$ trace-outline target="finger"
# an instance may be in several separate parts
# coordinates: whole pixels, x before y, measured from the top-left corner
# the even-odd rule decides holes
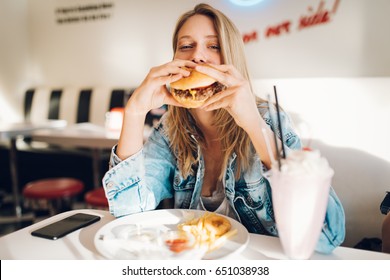
[[[166,85],[172,83],[181,79],[182,77],[183,79],[183,75],[179,73],[180,74],[171,74],[167,76],[162,76],[155,78],[158,84],[162,85]]]
[[[198,64],[192,61],[188,60],[182,60],[176,59],[172,61],[179,63],[178,64],[177,66],[182,67],[184,67],[195,68]]]
[[[225,73],[217,69],[215,69],[211,67],[201,65],[197,65],[195,68],[196,70],[213,78],[220,82],[223,82],[225,79]]]
[[[167,64],[168,67],[172,67],[169,69],[177,69],[186,70],[184,71],[189,72],[189,71],[185,69],[191,68],[193,69],[195,68],[197,64],[191,61],[183,60],[173,60],[172,62],[168,63]]]
[[[190,61],[180,60],[175,60],[168,63],[152,68],[150,72],[150,77],[155,78],[163,76],[167,76],[171,75],[180,74],[186,77],[190,75],[190,71],[189,71],[185,68],[192,68],[196,66],[196,63]]]
[[[232,65],[224,64],[208,64],[210,67],[215,69],[221,72],[230,73],[234,73],[235,70],[236,72],[236,68]]]
[[[164,98],[164,104],[171,105],[179,107],[184,107],[184,106],[174,99],[172,95],[168,92],[167,92]]]
[[[222,108],[228,108],[230,104],[228,99],[225,98],[214,102],[208,105],[202,107],[203,110],[207,111],[211,111]]]
[[[181,73],[173,75],[171,75],[166,77],[167,79],[166,83],[169,84],[177,81],[183,78],[184,75]]]
[[[153,78],[166,77],[179,74],[183,76],[189,76],[190,72],[184,68],[181,68],[174,65],[165,65],[160,67],[152,69],[151,73],[151,77]]]
[[[172,65],[169,66],[168,70],[170,78],[167,83],[171,83],[176,81],[184,77],[188,77],[189,76],[191,72],[185,68],[194,68],[197,64],[191,61],[185,60],[176,60],[172,61]]]
[[[202,108],[204,108],[208,106],[213,103],[218,102],[223,99],[224,99],[229,96],[235,93],[236,92],[235,88],[226,88],[228,89],[219,92],[210,97],[203,105]]]
[[[194,69],[195,68],[197,64],[191,61],[185,60],[174,60],[170,63],[168,63],[174,67],[178,67],[182,73],[185,73],[184,77],[185,76],[189,76],[190,72],[189,70],[188,72],[188,68]]]
[[[178,66],[182,67],[184,66],[188,67],[195,68],[198,64],[190,60],[176,59],[176,58],[171,61],[172,62],[167,62],[169,63],[167,64],[172,63]]]
[[[200,65],[195,68],[196,70],[205,74],[215,79],[219,82],[227,86],[232,86],[236,84],[242,79],[240,74],[233,66],[229,65],[210,65],[210,67]]]

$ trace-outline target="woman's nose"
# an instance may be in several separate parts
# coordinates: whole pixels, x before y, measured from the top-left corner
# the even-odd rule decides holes
[[[193,60],[192,58],[192,62],[199,63],[197,64],[201,63],[205,63],[205,60],[201,59],[194,58]]]
[[[204,54],[203,50],[202,50],[199,48],[195,48],[192,54],[192,58],[191,60],[196,63],[205,63],[207,60]]]

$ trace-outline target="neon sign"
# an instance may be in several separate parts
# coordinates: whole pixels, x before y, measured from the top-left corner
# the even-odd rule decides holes
[[[264,0],[230,0],[233,4],[241,6],[250,6],[255,5],[263,1]]]

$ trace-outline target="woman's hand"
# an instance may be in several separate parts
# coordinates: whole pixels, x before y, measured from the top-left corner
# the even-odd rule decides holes
[[[210,65],[214,68],[200,66],[196,66],[196,70],[212,77],[227,87],[226,89],[211,96],[201,108],[209,111],[221,108],[226,109],[234,119],[236,123],[246,131],[250,138],[253,144],[255,149],[265,166],[269,169],[271,168],[271,158],[266,143],[265,137],[273,137],[273,132],[261,116],[258,110],[255,97],[252,91],[249,83],[233,65]],[[277,151],[274,142],[272,142],[271,147],[273,158],[275,158]],[[263,134],[262,129],[265,129],[265,135]],[[279,147],[281,146],[279,142]]]
[[[166,85],[178,80],[185,76],[187,76],[191,73],[182,67],[190,67],[194,68],[196,64],[190,61],[180,60],[174,60],[163,65],[152,68],[142,83],[134,92],[126,105],[121,133],[116,151],[117,156],[123,160],[136,153],[142,148],[144,139],[144,129],[145,117],[150,110],[158,108],[165,104],[169,104],[179,106],[178,104],[167,90]]]
[[[196,70],[212,77],[227,87],[226,89],[213,95],[213,96],[209,98],[201,108],[207,111],[223,108],[227,110],[232,116],[237,124],[245,130],[249,129],[253,123],[257,123],[261,117],[258,111],[255,97],[252,92],[249,83],[238,71],[233,65],[209,65],[212,67],[205,67],[197,64]]]
[[[126,106],[126,112],[133,114],[144,116],[151,110],[158,108],[165,104],[180,106],[180,105],[167,90],[166,85],[169,84],[189,75],[190,72],[182,68],[187,67],[193,68],[197,65],[193,62],[184,60],[173,60],[171,62],[152,68],[140,86],[135,90]]]

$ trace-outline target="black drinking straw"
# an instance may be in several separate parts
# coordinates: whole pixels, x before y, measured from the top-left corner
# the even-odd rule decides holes
[[[278,145],[276,133],[275,122],[272,116],[271,104],[270,95],[268,95],[268,108],[270,116],[271,121],[274,127],[274,131],[273,136],[274,134],[274,140],[276,151],[279,151],[278,150]],[[278,167],[279,171],[281,169],[281,165],[280,154],[277,152],[276,153],[278,163]]]
[[[280,116],[280,112],[278,100],[276,88],[275,84],[274,87],[274,91],[276,104],[277,114],[279,128],[281,141],[282,151],[282,156],[284,160],[286,158],[285,147],[284,149],[283,133],[281,121]]]

